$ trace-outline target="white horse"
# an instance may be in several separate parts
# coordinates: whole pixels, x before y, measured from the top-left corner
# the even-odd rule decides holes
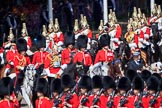
[[[29,108],[33,108],[32,101],[31,103],[30,96],[32,96],[32,92],[34,83],[33,79],[34,81],[34,77],[36,73],[35,66],[31,64],[27,66],[25,73],[25,77],[23,81],[23,85],[21,86],[22,94],[22,95],[24,99],[28,105]]]
[[[104,63],[99,62],[89,68],[89,75],[91,78],[96,75],[105,76],[109,75],[108,74],[109,68],[110,68],[108,64],[109,63],[103,62]]]

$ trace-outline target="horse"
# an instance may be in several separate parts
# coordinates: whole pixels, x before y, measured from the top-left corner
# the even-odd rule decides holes
[[[124,40],[121,44],[120,42],[119,49],[118,55],[117,55],[120,60],[121,60],[122,64],[122,70],[126,70],[128,62],[130,61],[132,57],[131,54],[131,50],[127,42],[125,41]]]

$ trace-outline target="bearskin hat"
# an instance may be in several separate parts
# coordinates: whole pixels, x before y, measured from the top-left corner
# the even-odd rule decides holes
[[[61,83],[61,79],[58,78],[54,79],[51,83],[51,92],[56,92],[61,93],[62,91]]]
[[[14,85],[13,80],[9,77],[5,77],[1,79],[0,82],[0,96],[9,95],[14,91]]]
[[[138,76],[134,77],[134,78],[132,82],[133,84],[133,89],[140,90],[141,92],[144,88],[144,82],[142,78]]]
[[[68,45],[72,44],[74,47],[75,43],[75,38],[73,32],[66,32],[64,35],[64,43],[65,47],[68,47]]]
[[[103,34],[99,39],[99,44],[101,48],[107,46],[111,45],[110,44],[110,36],[106,34]]]
[[[126,77],[129,78],[130,82],[131,80],[131,83],[134,78],[135,77],[138,75],[137,72],[131,69],[130,69],[126,71]]]
[[[119,79],[118,88],[119,89],[127,91],[131,88],[131,84],[130,80],[126,77],[123,77]]]
[[[16,45],[18,52],[25,51],[27,51],[27,43],[25,39],[21,38],[19,38],[16,43]]]
[[[91,78],[90,77],[85,75],[84,77],[83,75],[79,83],[79,88],[84,88],[88,90],[90,90],[92,85],[91,84]]]
[[[159,87],[159,82],[160,82],[158,78],[154,76],[151,76],[147,81],[147,86],[148,90],[152,90],[157,91]]]
[[[80,35],[77,40],[77,45],[78,49],[85,48],[87,48],[88,38],[86,35]]]
[[[61,84],[62,82],[61,86],[62,84],[62,88],[72,88],[74,84],[74,82],[71,76],[67,74],[64,74],[61,79]]]
[[[48,83],[46,79],[45,78],[42,78],[38,79],[36,86],[36,91],[44,94],[45,96],[48,95]]]
[[[95,88],[102,88],[102,80],[100,76],[99,75],[95,75],[94,77],[93,75],[92,82],[92,87]]]
[[[39,51],[40,48],[45,48],[46,46],[46,40],[44,36],[41,35],[37,37],[36,47]]]
[[[110,89],[108,88],[116,89],[116,85],[114,79],[113,81],[112,77],[108,76],[104,76],[102,81],[104,89]]]
[[[147,82],[147,81],[151,76],[151,72],[147,70],[143,70],[141,73],[141,76],[144,81]]]
[[[159,73],[153,73],[152,76],[154,76],[158,78],[160,81],[161,77]]]

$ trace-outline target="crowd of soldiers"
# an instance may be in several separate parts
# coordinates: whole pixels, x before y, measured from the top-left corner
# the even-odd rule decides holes
[[[95,58],[93,61],[90,50],[92,49],[93,37],[91,29],[89,27],[86,16],[81,15],[80,22],[77,18],[75,21],[74,30],[64,33],[61,32],[57,17],[54,21],[50,20],[48,27],[48,32],[45,25],[43,25],[42,34],[36,37],[35,42],[37,51],[31,52],[32,42],[28,34],[26,25],[24,22],[22,27],[21,36],[19,39],[15,39],[11,29],[8,37],[8,41],[3,43],[1,51],[6,57],[5,58],[1,57],[1,68],[0,93],[1,100],[0,103],[0,108],[16,108],[20,107],[14,90],[18,82],[19,74],[23,71],[25,72],[27,66],[31,64],[33,65],[35,70],[39,70],[40,66],[44,68],[40,73],[40,77],[36,79],[36,86],[33,87],[37,95],[37,99],[34,103],[35,108],[50,108],[54,107],[59,108],[82,108],[86,107],[95,108],[116,108],[120,107],[137,108],[146,108],[150,107],[157,108],[162,107],[162,81],[159,70],[161,69],[162,65],[157,64],[159,69],[154,73],[149,70],[143,70],[143,67],[148,65],[144,55],[143,57],[144,63],[139,62],[140,60],[140,52],[148,45],[154,46],[148,41],[153,35],[152,30],[149,26],[154,23],[158,23],[158,31],[162,30],[162,14],[160,5],[155,5],[151,17],[147,19],[140,9],[136,10],[135,6],[132,16],[128,21],[127,32],[124,37],[130,48],[130,52],[133,58],[128,64],[126,72],[122,73],[119,79],[115,79],[109,76],[108,67],[102,66],[103,65],[110,65],[119,55],[115,53],[118,48],[119,50],[120,44],[124,42],[121,40],[122,30],[117,20],[115,13],[111,10],[108,16],[109,20],[105,26],[101,19],[98,31],[95,37],[98,47],[95,53]],[[83,65],[83,72],[73,76],[71,68],[74,66],[74,64]],[[101,74],[94,73],[95,68],[102,68]],[[49,83],[48,77],[54,78]],[[157,44],[162,45],[161,41]],[[9,76],[14,73],[15,76]]]

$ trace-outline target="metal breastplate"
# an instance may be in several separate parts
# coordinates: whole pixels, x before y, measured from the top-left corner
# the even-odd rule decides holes
[[[61,66],[61,62],[60,57],[57,56],[53,57],[54,62],[53,60],[52,65],[54,68],[57,68]],[[56,59],[56,60],[55,61],[55,59]]]

